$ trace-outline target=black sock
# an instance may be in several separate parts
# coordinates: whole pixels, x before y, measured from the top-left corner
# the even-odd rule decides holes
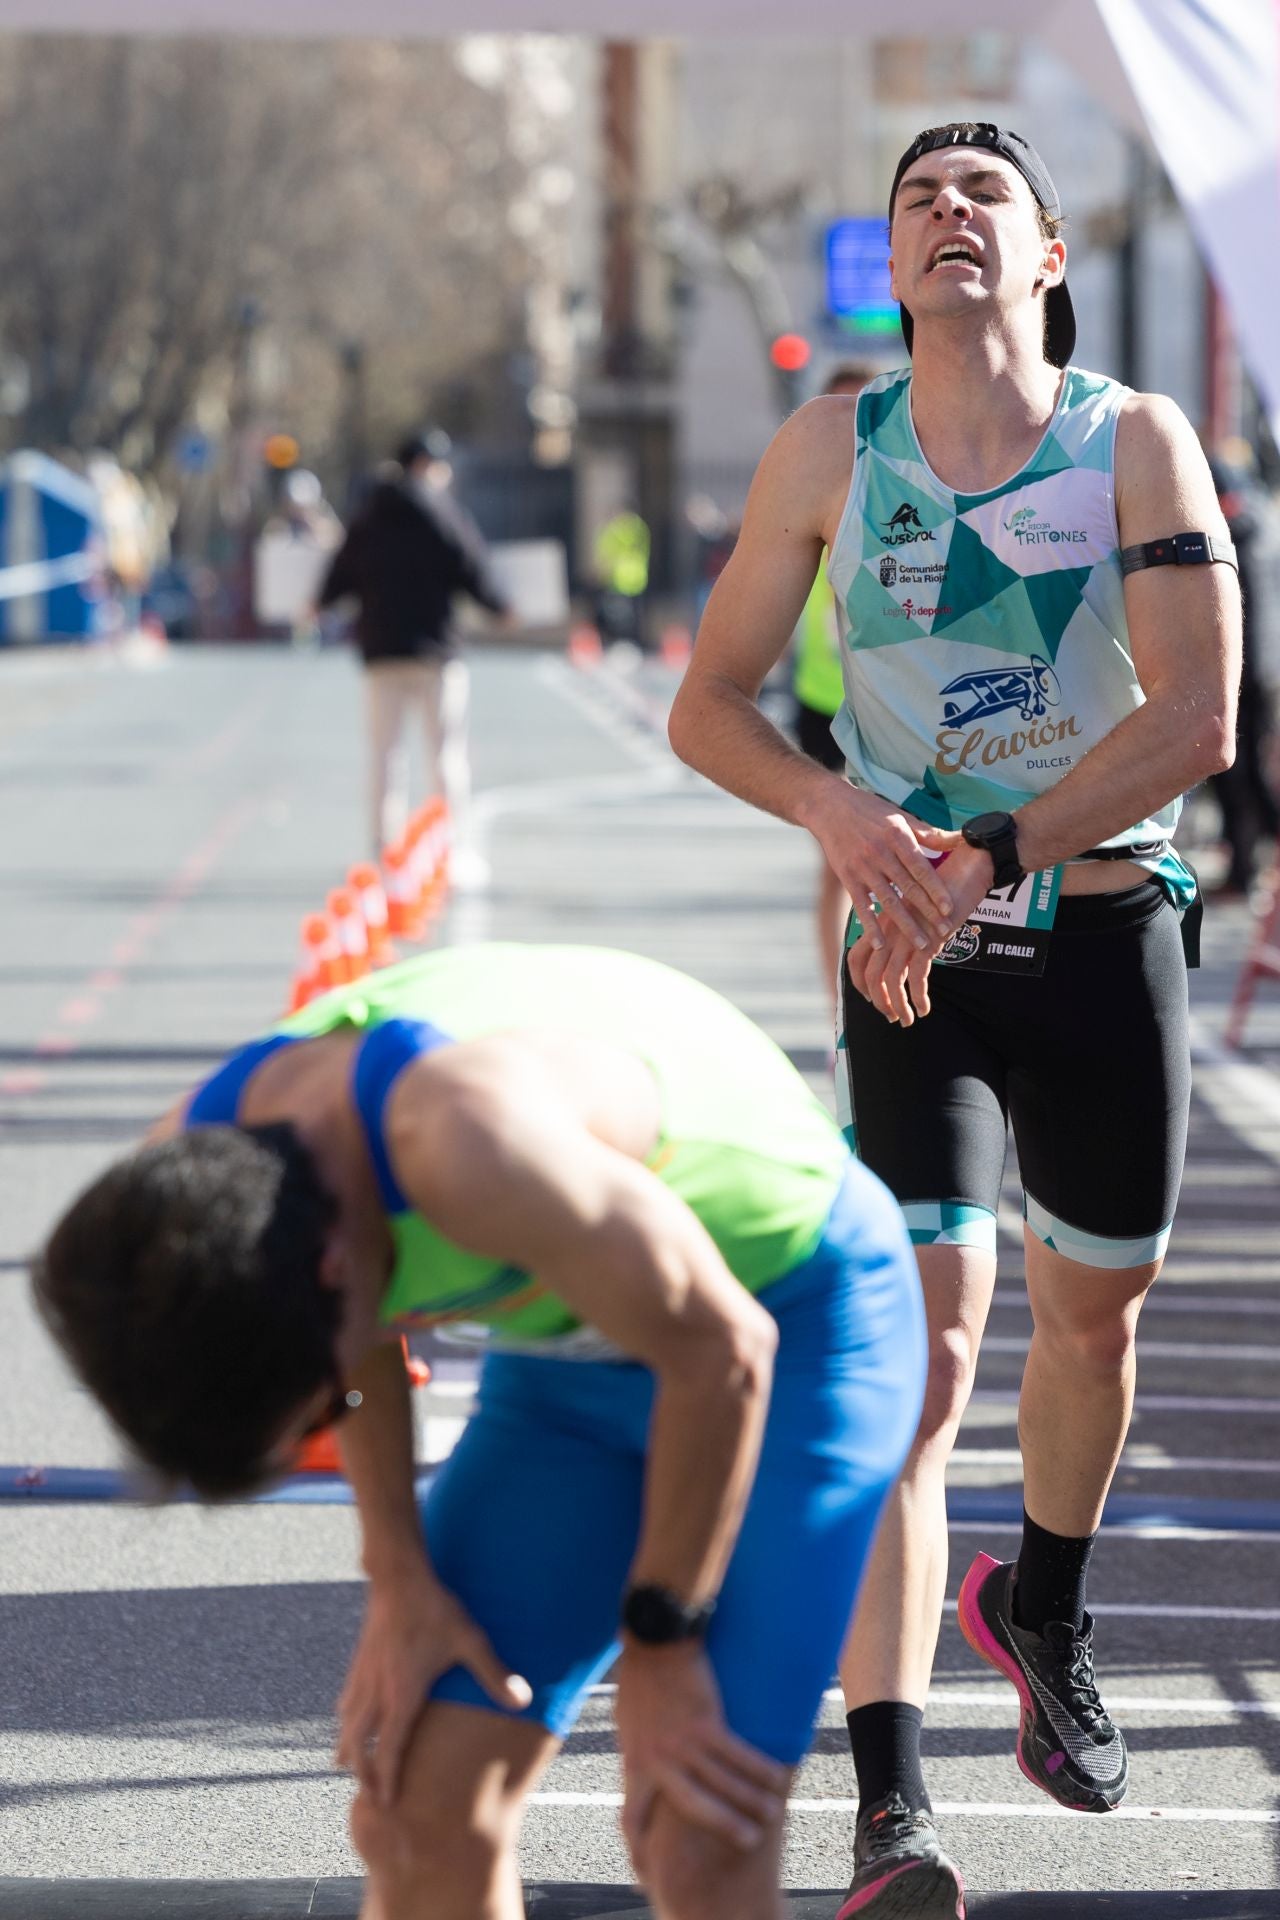
[[[902,1701],[877,1701],[854,1710],[846,1715],[858,1784],[860,1805],[869,1806],[896,1791],[913,1810],[931,1811],[931,1803],[923,1780],[920,1750],[923,1710]]]
[[[1033,1521],[1024,1509],[1024,1529],[1013,1592],[1013,1613],[1016,1626],[1042,1636],[1047,1622],[1065,1621],[1078,1633],[1083,1621],[1086,1572],[1096,1534],[1080,1538],[1061,1536],[1045,1530]]]

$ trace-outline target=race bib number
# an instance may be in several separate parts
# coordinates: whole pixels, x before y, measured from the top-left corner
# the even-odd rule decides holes
[[[1057,866],[1027,875],[1013,887],[992,890],[943,946],[934,963],[976,971],[1040,975],[1045,967],[1062,878],[1062,868]]]

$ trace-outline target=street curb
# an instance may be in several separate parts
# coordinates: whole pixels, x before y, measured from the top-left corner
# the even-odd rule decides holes
[[[144,1880],[51,1880],[0,1878],[0,1920],[309,1920],[357,1920],[363,1883],[355,1878],[234,1881]],[[1200,1920],[1280,1920],[1280,1892],[1188,1892],[1001,1893],[970,1896],[967,1909],[976,1920],[1102,1920]],[[533,1920],[652,1920],[640,1894],[626,1886],[554,1883],[526,1887],[526,1910]],[[789,1920],[831,1920],[844,1892],[799,1891],[784,1897]]]

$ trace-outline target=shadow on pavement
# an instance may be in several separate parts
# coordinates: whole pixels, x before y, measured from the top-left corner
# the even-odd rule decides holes
[[[0,1920],[305,1920],[358,1920],[361,1883],[356,1879],[217,1882],[167,1881],[51,1881],[0,1879]],[[968,1908],[973,1920],[1011,1920],[1026,1913],[1034,1920],[1167,1920],[1172,1914],[1190,1920],[1276,1920],[1280,1913],[1280,1892],[1001,1893],[971,1897]],[[641,1896],[627,1887],[566,1883],[527,1887],[526,1906],[531,1920],[650,1920]],[[795,1892],[786,1896],[788,1920],[831,1920],[841,1896],[831,1892]]]

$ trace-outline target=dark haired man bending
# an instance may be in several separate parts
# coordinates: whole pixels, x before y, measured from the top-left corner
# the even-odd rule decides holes
[[[352,1831],[371,1874],[364,1920],[510,1920],[523,1911],[515,1854],[522,1805],[573,1724],[587,1690],[618,1656],[617,1720],[626,1782],[624,1825],[637,1870],[664,1920],[779,1920],[778,1869],[786,1791],[837,1657],[875,1524],[919,1418],[925,1341],[917,1275],[899,1212],[771,1041],[726,1002],[681,974],[620,952],[495,946],[444,950],[325,997],[225,1063],[141,1152],[111,1169],[67,1212],[36,1268],[37,1298],[80,1374],[146,1461],[216,1497],[251,1487],[285,1468],[300,1436],[363,1397],[339,1431],[361,1518],[369,1607],[341,1705],[341,1755],[360,1777]],[[418,1515],[404,1366],[378,1335],[445,1319],[490,1342],[476,1412]]]
[[[931,1338],[925,1415],[900,1488],[890,1502],[842,1668],[861,1801],[847,1914],[863,1920],[952,1920],[964,1910],[960,1874],[939,1848],[920,1766],[920,1732],[947,1573],[944,1471],[969,1395],[994,1286],[997,1207],[1010,1118],[1024,1184],[1026,1273],[1034,1326],[1019,1403],[1026,1521],[1016,1563],[978,1558],[960,1592],[961,1625],[976,1648],[1019,1688],[1021,1770],[1060,1804],[1100,1813],[1126,1792],[1127,1752],[1096,1687],[1084,1573],[1133,1403],[1137,1314],[1163,1260],[1181,1176],[1189,1096],[1186,983],[1178,923],[1196,888],[1170,843],[1183,792],[1232,759],[1240,600],[1223,518],[1196,438],[1176,406],[1069,365],[1075,334],[1057,195],[1041,159],[1021,136],[988,124],[927,129],[900,159],[890,197],[892,271],[912,366],[871,381],[856,401],[817,398],[783,426],[760,463],[736,551],[712,596],[670,723],[676,751],[729,790],[812,831],[853,900],[841,1051],[850,1142],[903,1204],[920,1262]],[[805,760],[759,714],[755,696],[793,626],[824,544],[839,610],[846,697],[833,726],[849,779]]]

